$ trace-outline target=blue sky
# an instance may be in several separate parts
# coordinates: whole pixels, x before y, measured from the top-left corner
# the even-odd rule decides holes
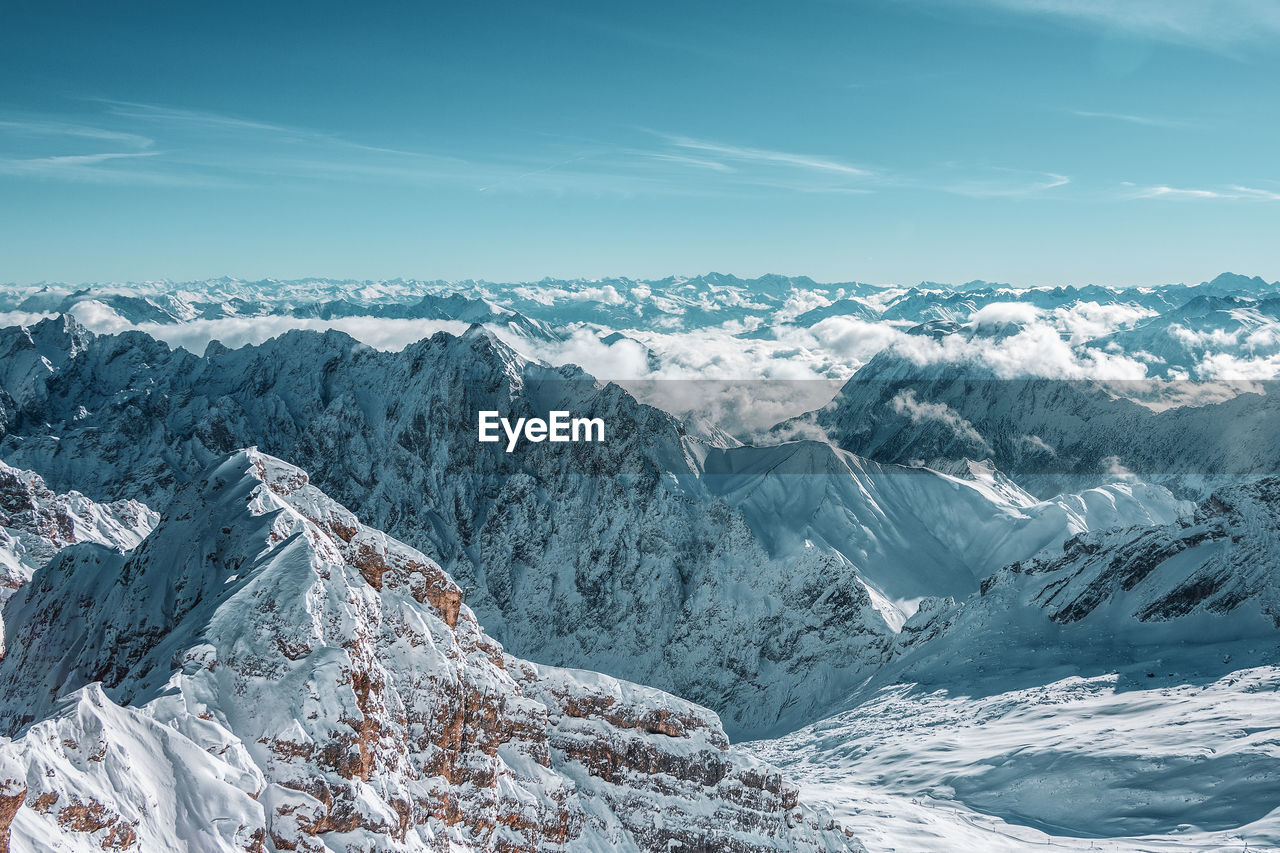
[[[994,280],[1025,284],[1198,282],[1226,269],[1280,279],[1280,8],[1273,0],[840,0],[623,4],[562,2],[214,4],[51,1],[0,6],[0,281],[299,276],[531,279],[554,277],[778,272],[877,282]]]

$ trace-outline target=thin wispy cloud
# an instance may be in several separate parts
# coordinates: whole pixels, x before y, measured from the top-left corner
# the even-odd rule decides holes
[[[90,183],[138,184],[152,186],[231,186],[249,180],[343,180],[355,177],[367,180],[430,182],[468,175],[465,160],[366,144],[322,131],[207,111],[115,100],[87,99],[100,108],[94,115],[76,117],[12,115],[0,117],[0,129],[8,130],[6,150],[0,150],[0,174]]]
[[[53,166],[85,166],[96,165],[115,160],[120,160],[158,156],[161,152],[154,151],[150,152],[110,152],[80,155],[61,155],[42,158],[35,158],[26,162],[37,164],[47,164]]]
[[[29,158],[0,158],[0,174],[74,179],[95,182],[119,182],[130,178],[129,174],[97,168],[118,161],[125,161],[156,156],[161,152],[103,152],[94,154],[72,155],[59,155]]]
[[[0,129],[7,133],[23,135],[31,137],[62,137],[115,143],[137,148],[148,148],[154,144],[154,139],[143,135],[112,130],[71,122],[36,119],[15,119],[0,119]]]
[[[937,192],[980,199],[1036,197],[1073,183],[1070,176],[1055,172],[955,163],[948,163],[938,167],[882,176],[886,186],[929,192]]]
[[[696,154],[695,162],[686,164],[728,173],[723,180],[754,186],[808,193],[838,193],[860,195],[891,190],[909,190],[944,193],[979,198],[1034,196],[1070,184],[1072,178],[1062,173],[986,166],[968,166],[949,164],[942,168],[892,168],[851,163],[833,157],[736,144],[656,131],[648,131],[666,143],[670,148],[647,155],[679,163],[688,159],[687,151]]]
[[[1270,201],[1280,201],[1280,192],[1270,190],[1240,186],[1233,186],[1229,189],[1240,198],[1249,198]]]
[[[738,162],[779,165],[852,177],[864,177],[873,174],[868,170],[825,157],[759,148],[738,146],[684,136],[664,135],[665,139],[672,145],[678,148],[702,152]]]
[[[1070,176],[1052,172],[1036,173],[1019,172],[1006,179],[977,178],[963,179],[952,182],[939,184],[931,188],[945,192],[975,198],[1008,198],[1038,195],[1071,184]],[[1000,170],[1014,173],[1016,170]]]
[[[1031,196],[1067,185],[1071,178],[1057,172],[953,166],[940,171],[863,165],[840,157],[639,128],[651,144],[640,145],[578,140],[569,145],[532,146],[515,156],[470,159],[430,152],[405,152],[395,148],[355,142],[324,131],[208,111],[115,100],[93,100],[102,108],[95,121],[57,117],[3,117],[2,122],[48,143],[36,151],[0,151],[0,174],[78,182],[182,186],[230,186],[265,181],[302,185],[318,181],[354,181],[430,187],[450,186],[482,193],[574,193],[665,196],[720,196],[771,192],[859,195],[896,190],[929,191],[983,198]]]
[[[1136,198],[1200,199],[1218,199],[1226,197],[1223,193],[1214,190],[1187,188],[1180,188],[1161,185],[1157,186],[1141,188],[1133,192]]]
[[[487,192],[493,189],[548,173],[561,168],[572,165],[587,159],[589,155],[579,155],[568,159],[522,173],[508,179],[504,179],[495,184],[479,187],[478,192]]]
[[[737,171],[735,168],[719,161],[708,159],[662,152],[641,152],[641,155],[655,160],[678,165],[687,166],[724,173],[731,173]]]
[[[1070,114],[1082,118],[1103,120],[1157,128],[1171,128],[1186,127],[1189,123],[1179,120],[1135,114],[1113,112],[1082,110],[1075,109],[1066,111]]]
[[[156,124],[206,128],[239,134],[262,134],[288,141],[323,144],[371,152],[407,156],[425,156],[420,152],[370,145],[350,140],[339,135],[313,129],[269,122],[209,111],[177,108],[161,105],[103,99],[95,99],[114,115]]]
[[[1004,11],[1013,14],[1046,18],[1112,32],[1124,32],[1156,40],[1217,49],[1248,43],[1261,43],[1280,34],[1280,4],[1272,0],[1127,0],[947,0],[948,7],[960,4]],[[936,4],[941,0],[922,0]]]
[[[1161,185],[1140,187],[1133,184],[1124,185],[1132,188],[1128,193],[1129,198],[1139,199],[1198,200],[1233,200],[1280,201],[1280,192],[1259,188],[1237,185],[1233,185],[1217,188],[1195,188]]]

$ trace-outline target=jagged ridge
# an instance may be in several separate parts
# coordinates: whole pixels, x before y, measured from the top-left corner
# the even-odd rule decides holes
[[[129,555],[89,544],[66,548],[5,609],[14,629],[12,650],[0,663],[0,726],[16,739],[0,745],[0,837],[17,850],[56,840],[73,851],[112,847],[151,850],[666,850],[676,842],[691,850],[861,850],[846,833],[798,805],[796,792],[772,769],[730,748],[714,713],[663,693],[590,673],[535,666],[504,653],[480,628],[457,585],[427,557],[370,527],[311,485],[305,472],[251,449],[237,454],[180,490],[156,530]]]

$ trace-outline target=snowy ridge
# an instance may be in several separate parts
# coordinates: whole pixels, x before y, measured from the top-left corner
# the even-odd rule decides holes
[[[471,591],[469,600],[492,635],[518,654],[553,664],[587,667],[653,685],[718,709],[733,736],[785,730],[821,716],[880,665],[897,629],[923,597],[968,594],[988,572],[1087,530],[1172,520],[1180,508],[1163,490],[1124,485],[1042,503],[1018,492],[927,471],[877,465],[814,442],[721,450],[690,436],[678,420],[575,368],[552,368],[528,361],[476,326],[460,338],[440,333],[396,353],[375,351],[338,332],[292,332],[262,345],[234,350],[213,346],[200,358],[141,335],[89,336],[84,349],[40,386],[44,402],[21,412],[0,446],[7,458],[95,494],[122,496],[136,482],[156,504],[224,452],[252,443],[315,472],[319,485],[371,521],[429,554]],[[518,418],[562,409],[610,423],[609,441],[590,445],[523,445],[514,452],[475,442],[475,412],[481,408]]]
[[[715,714],[666,694],[590,673],[534,666],[509,656],[480,629],[454,582],[425,556],[369,527],[314,487],[301,470],[253,450],[237,453],[181,490],[153,534],[128,556],[86,544],[67,548],[12,599],[5,612],[15,629],[12,650],[0,663],[0,722],[13,740],[0,743],[0,836],[12,850],[33,850],[53,841],[68,851],[134,847],[144,850],[667,850],[678,844],[744,850],[862,850],[844,831],[804,808],[776,771],[729,748]]]
[[[983,283],[905,289],[712,275],[647,283],[623,279],[508,285],[483,283],[221,282],[142,288],[56,289],[3,309],[96,311],[112,327],[311,328],[353,317],[401,323],[399,344],[337,332],[290,331],[256,346],[176,349],[138,331],[94,335],[66,316],[0,331],[0,455],[60,490],[171,506],[164,523],[129,555],[95,545],[37,540],[25,554],[56,555],[9,601],[10,653],[1,666],[0,823],[24,851],[51,836],[75,851],[177,837],[191,849],[664,849],[674,843],[753,850],[857,848],[832,819],[877,849],[1193,851],[1279,848],[1280,718],[1276,717],[1280,451],[1268,383],[1115,383],[1117,376],[1276,375],[1274,284],[1230,274],[1196,287],[1019,289]],[[608,370],[610,352],[660,374],[692,340],[701,364],[743,369],[736,353],[776,353],[784,375],[854,376],[833,404],[783,429],[771,446],[719,415],[676,417],[562,362]],[[510,454],[474,442],[475,410],[530,417],[555,408],[603,418],[617,429],[602,446],[525,445]],[[728,747],[726,734],[781,737],[745,746],[800,784]],[[251,443],[311,470],[317,482],[262,452],[234,453]]]
[[[1042,496],[1132,477],[1168,486],[1186,497],[1203,498],[1216,486],[1251,477],[1280,474],[1280,442],[1276,438],[1280,411],[1272,382],[1183,383],[1171,390],[1196,398],[1157,410],[1137,402],[1149,386],[1139,383],[1001,377],[972,363],[918,364],[902,356],[886,353],[876,356],[847,383],[830,405],[778,427],[781,432],[805,426],[821,428],[838,447],[879,461],[925,465],[947,471],[966,458],[986,458],[1021,485]]]
[[[158,516],[145,505],[133,500],[99,504],[74,491],[60,495],[50,491],[38,474],[17,469],[0,462],[0,614],[6,601],[31,578],[32,573],[50,560],[62,548],[78,542],[92,542],[122,551],[134,548],[154,527]],[[4,653],[4,622],[0,616],[0,658]]]

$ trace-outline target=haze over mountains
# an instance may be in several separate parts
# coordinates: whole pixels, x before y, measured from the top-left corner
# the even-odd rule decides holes
[[[6,626],[0,769],[14,839],[54,830],[75,850],[125,835],[247,848],[355,844],[389,850],[446,844],[656,849],[672,840],[694,846],[721,821],[742,849],[1016,849],[1048,839],[1067,848],[1199,850],[1280,843],[1279,546],[1275,540],[1280,447],[1271,383],[1280,337],[1277,284],[1228,274],[1202,285],[1136,289],[823,285],[804,278],[709,277],[526,284],[298,281],[3,288],[0,308],[14,325],[0,330],[0,455],[12,487],[5,524]],[[47,739],[98,740],[126,769],[163,743],[180,767],[199,766],[190,796],[225,802],[229,829],[215,841],[201,833],[213,814],[138,806],[170,800],[162,789],[120,787]],[[560,409],[606,421],[604,444],[480,445],[474,422],[479,409],[525,418]],[[439,720],[473,713],[471,700],[409,678],[443,672],[518,711],[482,715],[479,755],[428,720],[422,737],[398,708],[430,704]],[[724,742],[724,731],[798,781],[801,793]],[[311,698],[305,708],[267,697],[276,682]],[[102,808],[89,822],[60,810],[91,799]],[[419,661],[416,640],[429,636],[439,660]],[[648,816],[660,802],[674,809],[661,827]]]

